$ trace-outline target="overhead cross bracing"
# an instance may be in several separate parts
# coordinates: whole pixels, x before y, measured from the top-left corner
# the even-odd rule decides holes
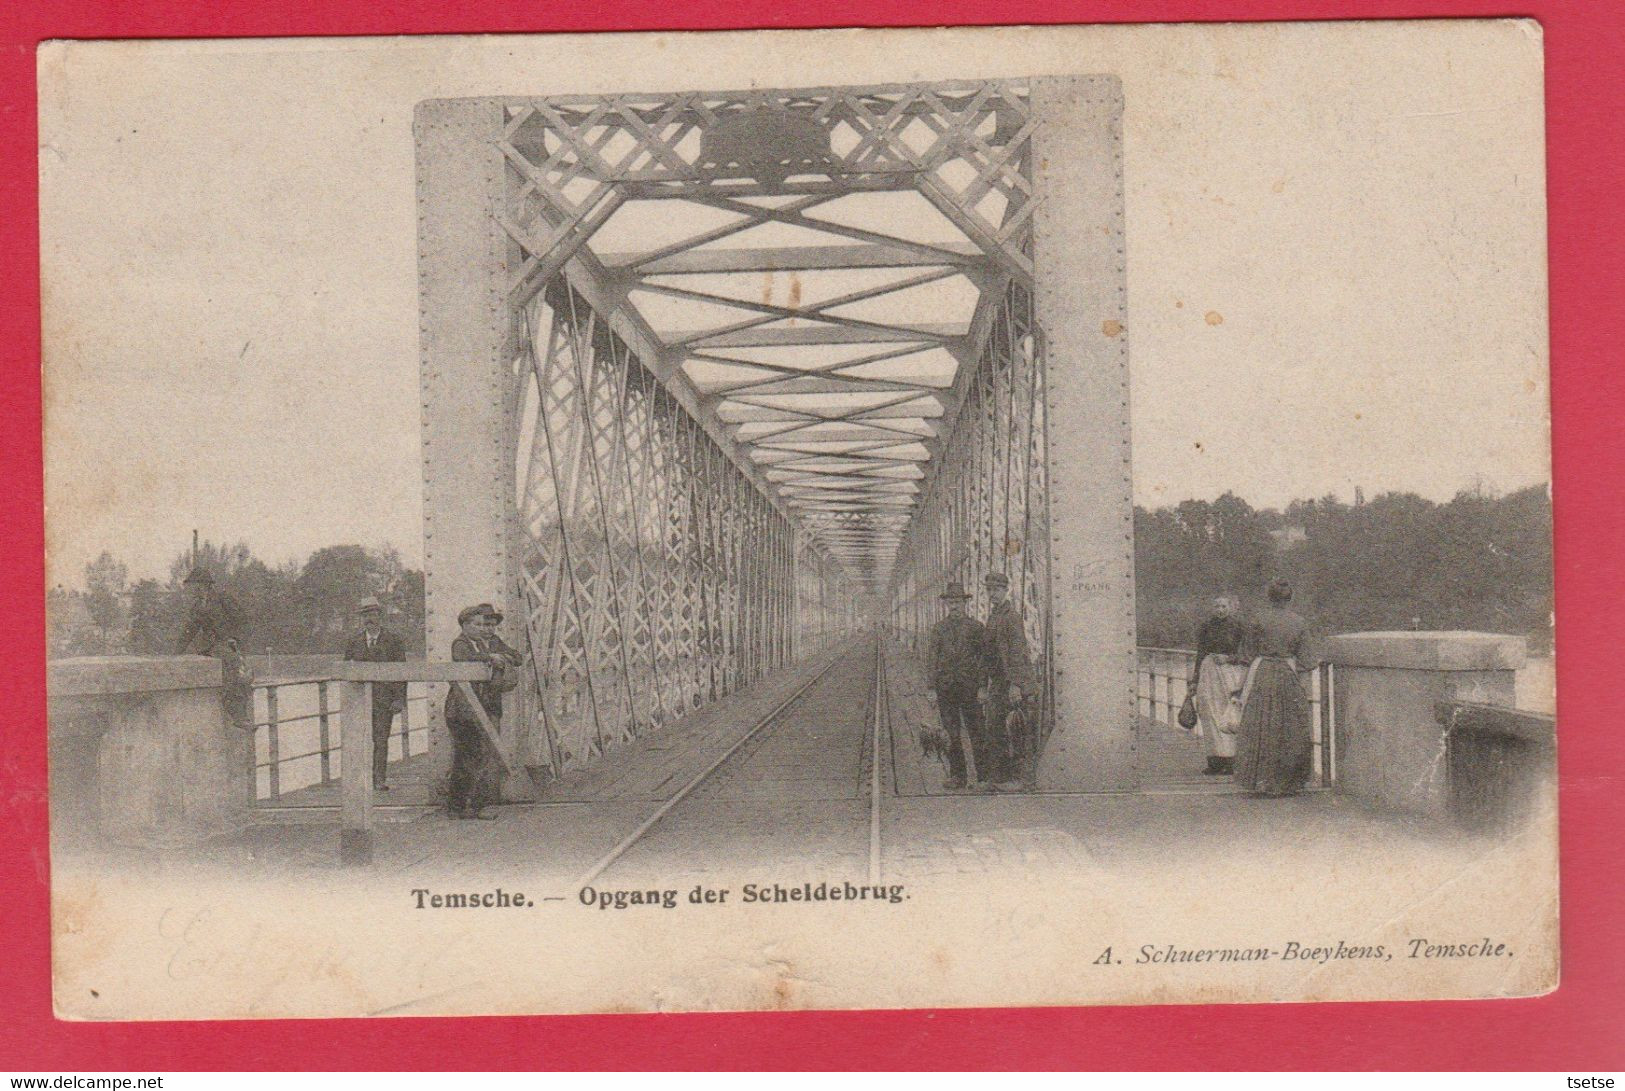
[[[1011,282],[1031,279],[1031,136],[1034,126],[1022,81],[957,84],[508,100],[500,149],[513,180],[497,221],[520,253],[510,295],[522,305],[562,272],[632,347],[770,502],[867,591],[880,594],[891,584],[899,548],[924,496]]]
[[[1116,77],[1068,75],[973,83],[739,92],[428,100],[416,112],[423,418],[426,626],[434,647],[449,646],[467,604],[493,600],[534,668],[513,698],[515,744],[567,769],[851,634],[866,619],[885,617],[917,642],[939,613],[945,584],[963,584],[981,618],[1000,584],[1022,611],[1038,684],[1033,710],[1044,735],[1041,782],[1116,789],[1134,783],[1134,608],[1121,87]]]

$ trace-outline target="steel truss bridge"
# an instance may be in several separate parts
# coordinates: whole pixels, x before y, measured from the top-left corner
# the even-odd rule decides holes
[[[1054,786],[1123,787],[1131,777],[1135,691],[1119,87],[1112,77],[1051,77],[952,83],[725,92],[432,100],[419,105],[416,122],[429,647],[449,647],[462,606],[492,600],[532,663],[509,722],[527,762],[568,770],[879,620],[918,636],[936,619],[943,583],[957,578],[979,595],[986,572],[1006,572],[1044,676],[1043,717],[1054,727],[1040,776]]]

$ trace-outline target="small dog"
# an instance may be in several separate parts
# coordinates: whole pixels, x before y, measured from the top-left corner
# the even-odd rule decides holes
[[[946,765],[946,759],[949,748],[949,740],[945,731],[939,728],[934,728],[922,725],[919,729],[917,737],[924,757],[933,758]]]

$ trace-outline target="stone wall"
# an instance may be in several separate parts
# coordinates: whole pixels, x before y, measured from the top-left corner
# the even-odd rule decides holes
[[[250,819],[254,736],[228,722],[221,705],[222,664],[216,659],[198,656],[174,657],[95,657],[52,661],[48,666],[50,789],[54,840],[93,838],[103,844],[154,847],[196,843],[243,827]]]
[[[1444,818],[1450,814],[1448,728],[1437,720],[1436,707],[1440,702],[1467,702],[1511,708],[1515,703],[1515,678],[1526,656],[1524,638],[1475,632],[1375,632],[1338,635],[1327,640],[1325,655],[1335,666],[1334,696],[1336,784],[1339,791],[1367,803],[1406,814]]]

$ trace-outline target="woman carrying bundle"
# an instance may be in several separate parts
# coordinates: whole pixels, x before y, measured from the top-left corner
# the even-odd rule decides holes
[[[1231,594],[1221,594],[1212,601],[1213,614],[1200,628],[1197,638],[1197,655],[1193,682],[1199,727],[1207,748],[1206,775],[1223,775],[1232,773],[1241,713],[1240,697],[1247,672],[1247,660],[1242,653],[1247,630],[1239,618],[1239,600]]]

